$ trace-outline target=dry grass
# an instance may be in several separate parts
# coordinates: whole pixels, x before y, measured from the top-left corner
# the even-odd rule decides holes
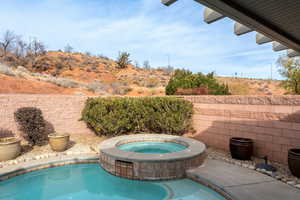
[[[275,80],[254,79],[238,78],[222,77],[218,77],[217,80],[228,85],[230,90],[231,94],[236,95],[282,95],[286,94],[287,91],[281,86],[281,81]]]

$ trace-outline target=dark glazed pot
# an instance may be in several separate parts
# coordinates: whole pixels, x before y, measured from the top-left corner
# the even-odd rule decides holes
[[[290,149],[288,153],[288,160],[289,168],[292,174],[297,177],[300,178],[300,149]]]
[[[253,152],[253,142],[251,139],[245,138],[231,138],[230,141],[230,150],[232,158],[240,160],[251,160],[251,159]]]

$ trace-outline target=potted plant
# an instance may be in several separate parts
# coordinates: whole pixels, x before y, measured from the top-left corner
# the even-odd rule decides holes
[[[62,134],[58,133],[53,133],[48,135],[49,141],[49,143],[53,151],[59,151],[57,152],[65,151],[68,147],[68,146],[70,139],[70,135],[66,133]]]
[[[3,137],[5,138],[0,138],[0,161],[5,161],[14,159],[18,156],[20,155],[21,151],[21,139],[16,137]]]
[[[288,160],[289,168],[292,174],[297,177],[300,178],[300,149],[290,149],[288,153]]]
[[[253,142],[251,139],[247,138],[231,138],[230,141],[230,150],[232,158],[242,160],[251,160],[251,159],[253,152]]]

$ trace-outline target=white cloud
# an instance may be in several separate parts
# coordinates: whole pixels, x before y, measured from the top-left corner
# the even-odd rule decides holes
[[[269,65],[276,61],[277,55],[272,52],[270,46],[256,46],[253,34],[237,37],[233,34],[233,22],[226,19],[208,26],[202,22],[202,7],[194,1],[186,0],[179,1],[171,7],[165,7],[161,5],[159,0],[114,1],[102,0],[96,1],[46,0],[42,1],[28,0],[26,5],[19,4],[18,0],[4,2],[0,9],[0,29],[10,29],[27,37],[35,36],[46,42],[49,48],[54,49],[62,48],[68,43],[74,46],[79,51],[90,51],[96,54],[101,53],[110,57],[115,57],[121,49],[131,52],[133,60],[137,60],[141,63],[145,60],[149,60],[153,67],[167,65],[167,55],[171,56],[171,64],[177,67],[184,67],[194,71],[210,72],[214,70],[221,74],[232,74],[238,71],[261,77],[267,77]]]

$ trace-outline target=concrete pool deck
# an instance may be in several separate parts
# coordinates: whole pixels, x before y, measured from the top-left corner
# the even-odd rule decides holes
[[[222,191],[224,191],[233,197],[238,200],[300,200],[300,190],[283,183],[269,176],[260,173],[256,171],[244,168],[231,164],[222,161],[216,160],[207,159],[201,167],[187,171],[188,177],[201,180],[201,182],[207,182],[211,185],[215,186]]]

